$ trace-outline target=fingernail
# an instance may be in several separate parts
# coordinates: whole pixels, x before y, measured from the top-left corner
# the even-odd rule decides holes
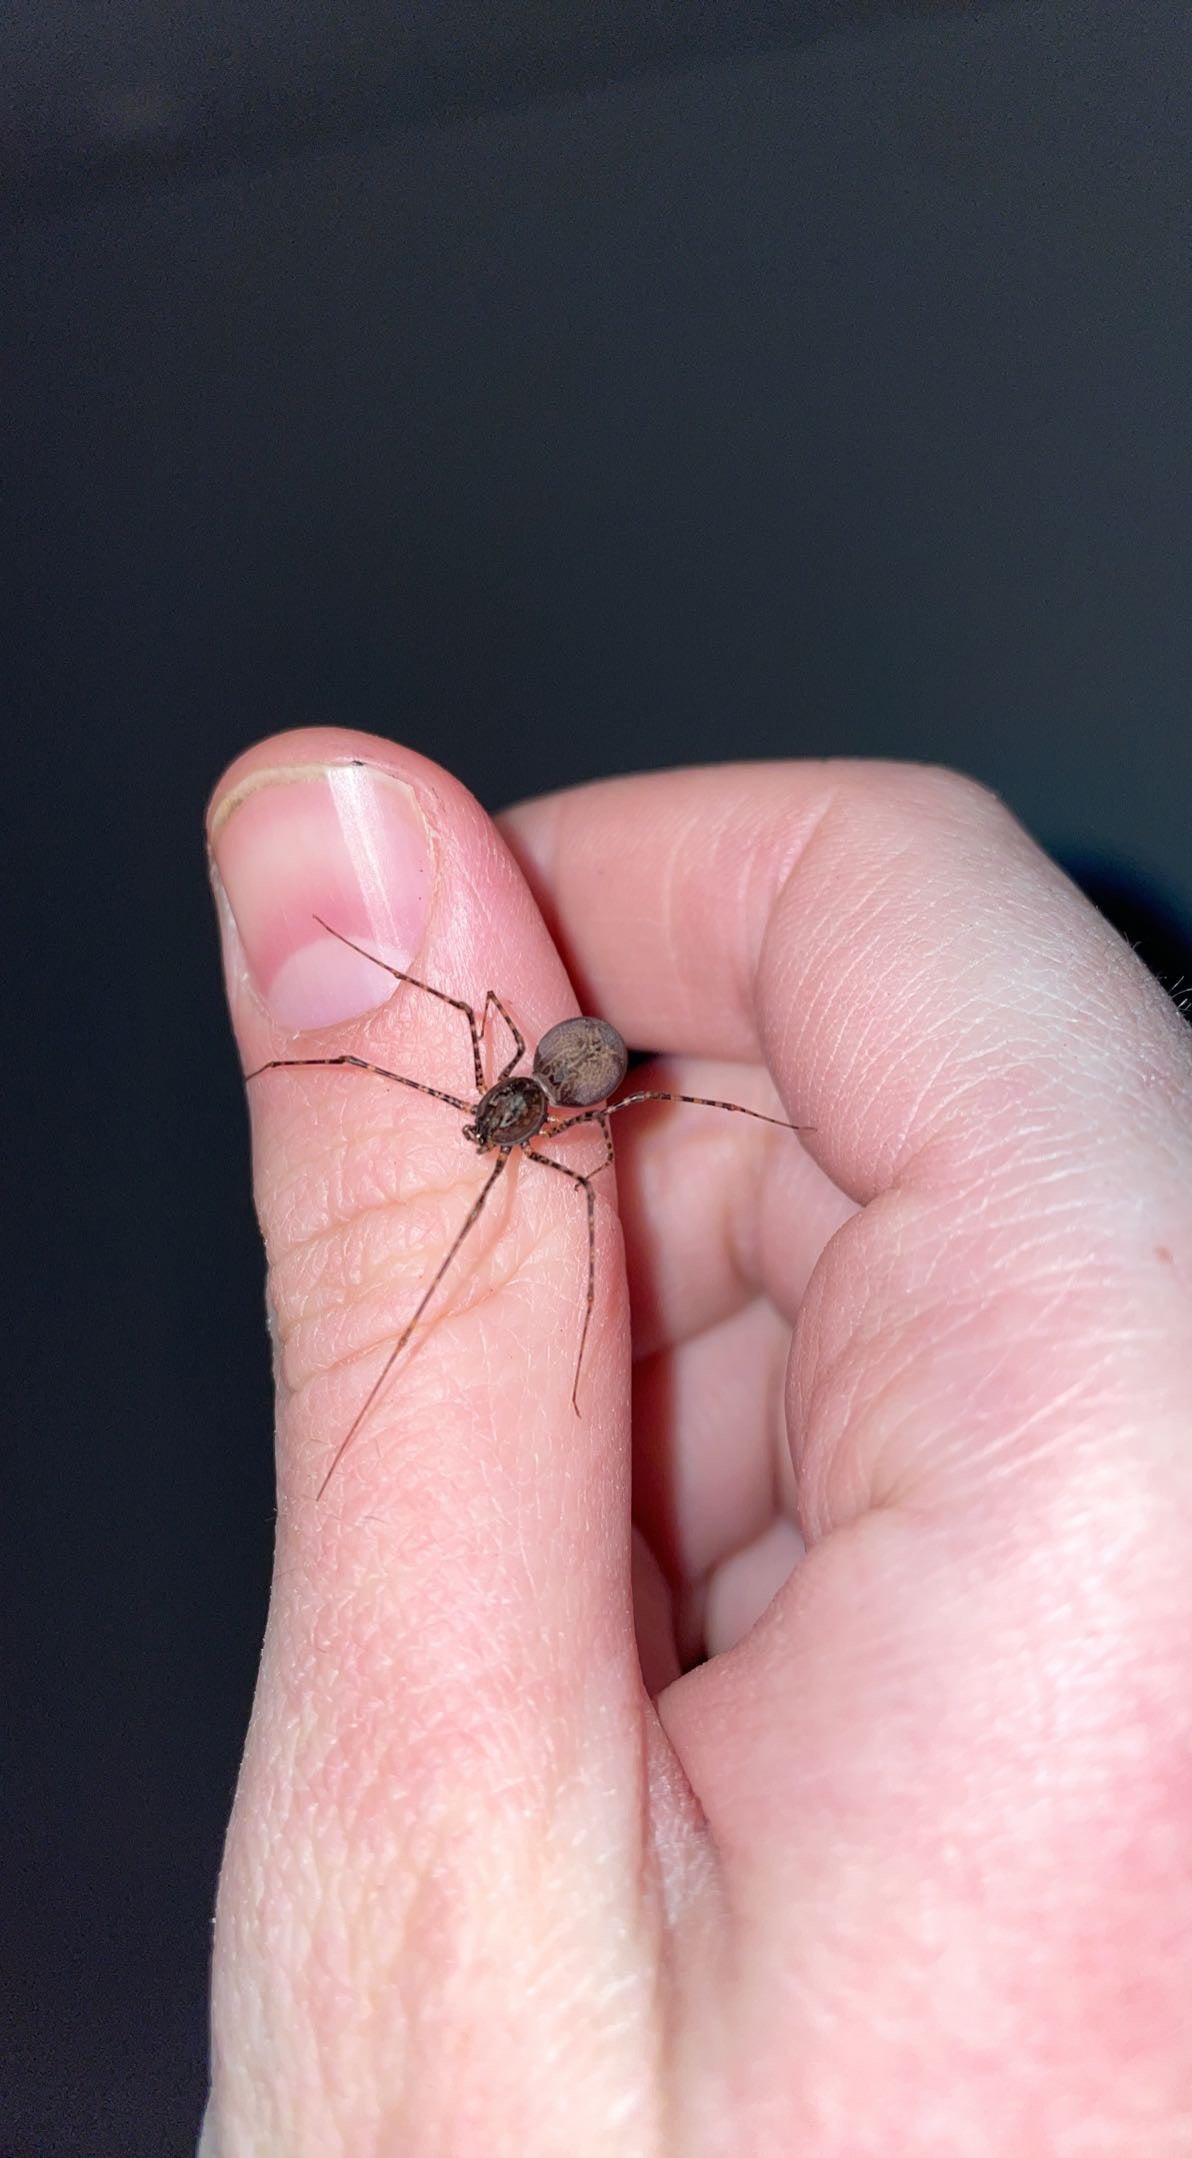
[[[391,976],[327,932],[315,917],[392,965],[408,968],[423,943],[435,871],[429,833],[416,797],[408,786],[371,766],[350,764],[260,773],[213,811],[210,846],[252,982],[274,1020],[293,1031],[326,1027],[358,1016],[385,1003],[397,987]]]

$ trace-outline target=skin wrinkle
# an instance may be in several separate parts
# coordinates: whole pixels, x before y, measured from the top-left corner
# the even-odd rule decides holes
[[[390,1278],[386,1279],[378,1266],[378,1277],[370,1284],[345,1282],[343,1295],[321,1306],[315,1313],[283,1319],[280,1338],[288,1397],[294,1405],[313,1382],[341,1379],[371,1357],[390,1349],[405,1320],[400,1310],[394,1310],[393,1247],[389,1247]],[[471,1268],[461,1267],[459,1279],[445,1278],[441,1285],[442,1301],[431,1305],[407,1346],[411,1361],[426,1338],[445,1322],[471,1316],[502,1297],[518,1277],[527,1260],[524,1251],[502,1264],[497,1243],[486,1253],[482,1250]],[[415,1301],[449,1239],[447,1235],[409,1246],[411,1258],[426,1264],[412,1269],[408,1290],[411,1302]],[[509,1225],[500,1225],[501,1240],[509,1238]],[[479,1279],[485,1259],[490,1279]],[[379,1306],[375,1318],[369,1316],[373,1305]]]
[[[1036,1057],[1025,1051],[1017,1061],[1001,1049],[996,1076],[990,1071],[986,1046],[979,1044],[974,1055],[966,1060],[962,1046],[954,1060],[942,1055],[917,1081],[918,1093],[905,1120],[910,1128],[927,1123],[921,1106],[934,1093],[940,1105],[931,1117],[933,1153],[946,1160],[955,1183],[971,1179],[971,1158],[975,1133],[988,1132],[1021,1154],[1023,1137],[1030,1128],[1025,1121],[1028,1104],[1038,1103],[1043,1129],[1058,1131],[1065,1108],[1063,1083],[1057,1087],[1051,1070],[1040,1068]],[[946,1096],[940,1082],[946,1072],[950,1075]]]
[[[862,956],[853,959],[849,958],[849,952],[844,951],[844,958],[842,958],[842,965],[838,965],[838,980],[849,980],[849,967],[863,964]],[[879,911],[876,906],[872,906],[866,922],[866,934],[877,934],[877,928],[875,928],[875,920]],[[862,950],[866,950],[867,945],[862,940]],[[800,866],[805,869],[805,860]],[[892,873],[888,872],[888,881]]]
[[[992,1001],[987,992],[976,987],[966,992],[960,989],[953,1009],[947,1013],[939,1011],[931,997],[928,964],[925,959],[920,977],[912,985],[923,992],[921,1005],[917,1015],[917,1037],[920,1043],[929,1044],[936,1039],[949,1051],[946,1062],[951,1063],[953,1056],[961,1067],[979,1060],[988,1062],[991,1030],[997,1019],[1013,1016],[1021,1026],[1023,1017],[1011,1004]],[[950,1029],[954,1029],[954,1040],[948,1040]]]
[[[902,1492],[903,1474],[884,1486],[879,1459],[864,1443],[870,1429],[883,1433],[882,1455],[901,1444],[903,1413],[891,1415],[891,1403],[904,1393],[912,1404],[916,1397],[915,1374],[921,1359],[929,1358],[938,1366],[948,1349],[965,1340],[973,1327],[988,1333],[997,1309],[980,1284],[969,1298],[963,1297],[953,1276],[940,1299],[928,1280],[918,1287],[916,1305],[908,1305],[906,1285],[897,1290],[888,1283],[854,1296],[854,1320],[837,1349],[829,1355],[821,1341],[805,1377],[802,1363],[796,1365],[802,1478],[806,1486],[819,1490],[818,1463],[832,1463],[839,1431],[850,1430],[853,1453],[865,1453],[876,1503],[888,1503]],[[966,1446],[978,1467],[985,1453],[971,1454],[975,1424],[992,1412],[981,1406],[989,1391],[995,1393],[994,1411],[1004,1414],[1004,1396],[995,1381],[1030,1339],[1055,1333],[1055,1318],[1070,1305],[1070,1289],[1065,1281],[1049,1299],[1014,1286],[1015,1311],[1007,1313],[1005,1346],[992,1365],[982,1356],[983,1383],[979,1394],[970,1394]],[[811,1515],[799,1524],[808,1541],[833,1525]],[[1012,1454],[1018,1427],[1014,1423],[1004,1429],[1001,1445]],[[1096,1363],[1086,1369],[1083,1384],[1092,1384]],[[942,1249],[937,1262],[942,1273],[949,1273]],[[1050,1392],[1039,1413],[1048,1413],[1053,1398]],[[857,1397],[861,1383],[870,1389],[863,1400]],[[892,1327],[893,1313],[900,1315],[896,1333]]]
[[[812,978],[822,1005],[820,1017],[821,1055],[834,1062],[839,1047],[855,1037],[857,1001],[853,991],[853,978],[864,974],[869,956],[865,929],[851,938],[849,934],[850,915],[846,906],[841,906],[832,923],[832,989],[820,993],[817,977],[830,970],[822,945],[817,954]],[[801,911],[801,892],[809,873],[809,856],[805,853],[793,870],[772,913],[758,971],[759,984],[768,982],[771,939],[785,943],[787,916]],[[793,1030],[793,1041],[787,1041],[785,1026],[777,1058],[779,1068],[802,1069],[808,1061],[801,1050],[803,1026],[802,997],[793,992],[784,995],[776,984],[765,1005],[784,1011]],[[823,819],[815,837],[826,844],[827,819]],[[840,1013],[834,1036],[829,1031],[833,1012]],[[795,944],[786,963],[795,971]]]
[[[814,835],[818,818],[808,833],[782,835],[781,841],[765,829],[767,819],[746,820],[744,830],[738,820],[720,851],[735,851],[736,873],[731,894],[738,918],[752,923],[752,935],[746,940],[752,954],[761,951],[772,906],[769,893],[783,889],[792,864]],[[747,964],[736,979],[736,1003],[752,1044],[760,1045],[761,1033],[756,992],[757,968]],[[698,830],[698,816],[693,809],[691,823]],[[820,816],[827,815],[830,802],[824,804]]]
[[[338,1117],[332,1136],[317,1154],[308,1151],[302,1174],[304,1224],[319,1219],[326,1225],[297,1241],[284,1215],[270,1236],[273,1293],[290,1392],[296,1395],[310,1378],[333,1376],[389,1344],[403,1322],[393,1303],[394,1291],[414,1297],[429,1279],[456,1225],[444,1218],[448,1210],[429,1203],[459,1191],[462,1212],[487,1173],[467,1146],[460,1148],[461,1173],[478,1164],[478,1173],[430,1185],[424,1162],[399,1149],[392,1130],[378,1132],[374,1144],[397,1160],[404,1196],[375,1206],[360,1203],[360,1160],[355,1141],[344,1141]],[[524,1220],[516,1164],[473,1230],[423,1323],[427,1332],[442,1320],[472,1313],[513,1284],[532,1259],[541,1277],[549,1248],[541,1231],[536,1237]],[[394,1225],[418,1224],[411,1235],[394,1236]],[[342,1345],[336,1319],[349,1321],[348,1340]],[[412,1355],[425,1337],[422,1326],[408,1347]],[[331,1184],[339,1194],[333,1202],[319,1196]],[[381,1306],[376,1322],[367,1324],[372,1302]],[[364,1163],[372,1173],[371,1144]],[[503,1257],[512,1240],[517,1249]],[[416,1148],[423,1135],[415,1128]]]
[[[996,1482],[1022,1482],[1025,1475],[1047,1465],[1047,1449],[1032,1448],[1029,1460],[1023,1458],[1022,1440],[1053,1410],[1088,1393],[1087,1381],[1077,1380],[1054,1395],[1039,1410],[1023,1414],[1015,1425],[982,1444],[970,1433],[962,1446],[958,1436],[952,1457],[953,1472],[948,1476],[946,1491],[941,1474],[939,1496],[933,1500],[922,1487],[920,1453],[904,1444],[909,1434],[913,1439],[913,1427],[906,1406],[894,1406],[898,1393],[906,1391],[895,1380],[886,1391],[886,1400],[877,1395],[869,1413],[870,1421],[879,1423],[883,1406],[888,1410],[883,1423],[882,1458],[903,1450],[903,1467],[888,1479],[883,1495],[884,1503],[926,1519],[946,1503],[954,1503],[958,1493],[970,1488],[987,1502]],[[1062,1441],[1062,1459],[1075,1468],[1080,1452],[1081,1426],[1075,1422]],[[1094,1426],[1090,1415],[1085,1428],[1091,1432]],[[865,1434],[863,1425],[858,1436],[863,1443]]]
[[[362,1197],[351,1208],[328,1210],[327,1228],[296,1237],[286,1225],[274,1239],[270,1262],[278,1279],[284,1281],[284,1296],[293,1327],[343,1308],[345,1303],[397,1273],[414,1272],[429,1248],[445,1248],[450,1239],[454,1216],[462,1203],[464,1213],[484,1180],[482,1173],[461,1191],[461,1179],[442,1182],[419,1178],[401,1195]],[[497,1190],[491,1201],[494,1222],[501,1224],[505,1191]],[[487,1225],[487,1207],[476,1230]],[[485,1239],[478,1234],[477,1245],[483,1253]]]
[[[965,1446],[953,1448],[952,1464],[963,1466],[965,1482],[980,1482],[987,1491],[998,1476],[1026,1474],[1047,1467],[1052,1460],[1068,1474],[1082,1477],[1087,1471],[1087,1441],[1097,1435],[1098,1423],[1114,1398],[1115,1388],[1104,1383],[1113,1344],[1099,1340],[1080,1369],[1067,1382],[1058,1376],[1042,1399],[1015,1409],[1008,1419],[1003,1409],[995,1430],[990,1430],[991,1416],[979,1403],[965,1434]],[[1031,1339],[1047,1340],[1049,1318],[1066,1303],[1062,1289],[1052,1299],[1042,1298],[1029,1319],[983,1373],[982,1396],[990,1392],[1001,1398],[997,1382],[1002,1373],[1015,1372]],[[1121,1399],[1128,1417],[1132,1398],[1127,1391]],[[1057,1416],[1067,1410],[1069,1419],[1056,1430]],[[1044,1443],[1023,1443],[1038,1430]]]
[[[459,1133],[441,1134],[425,1123],[399,1125],[378,1120],[375,1128],[330,1123],[324,1136],[308,1138],[293,1172],[278,1186],[268,1225],[270,1243],[295,1249],[350,1224],[369,1202],[372,1190],[397,1203],[438,1179],[437,1190],[444,1191],[467,1177],[474,1158],[466,1142],[457,1148],[450,1143]],[[449,1158],[452,1166],[445,1174],[441,1165]]]
[[[415,1262],[437,1233],[444,1247],[485,1180],[482,1167],[469,1176],[438,1178],[428,1163],[421,1174],[399,1180],[403,1188],[391,1194],[360,1188],[358,1163],[346,1164],[342,1157],[328,1164],[334,1183],[353,1186],[352,1204],[328,1208],[326,1227],[297,1229],[291,1222],[280,1221],[272,1242],[271,1265],[286,1281],[295,1317],[317,1315],[334,1297],[334,1274],[338,1271],[343,1286],[362,1284],[373,1277],[368,1255],[379,1244],[385,1249],[383,1231],[392,1235],[392,1258],[402,1269],[407,1255]],[[499,1222],[507,1211],[503,1187],[492,1194],[493,1221]],[[488,1224],[486,1208],[477,1229]],[[483,1250],[485,1238],[477,1236],[478,1247]],[[371,1160],[364,1165],[371,1179]]]
[[[752,845],[747,852],[750,863],[758,862],[756,887],[759,899],[751,911],[757,917],[750,945],[753,962],[745,1000],[750,1015],[753,1039],[763,1053],[768,1045],[761,1019],[763,1000],[760,990],[776,967],[781,973],[782,957],[775,952],[775,929],[792,905],[792,888],[801,871],[806,882],[805,865],[817,855],[825,831],[834,821],[837,808],[836,792],[827,784],[813,814],[799,825],[780,850],[775,861],[763,866],[760,860],[761,850]],[[784,1038],[780,1044],[780,1054],[766,1057],[771,1069],[798,1068],[798,1059]],[[777,999],[774,1007],[783,1011],[789,1025],[796,1009],[795,1000]],[[772,885],[767,885],[766,866],[774,879]]]

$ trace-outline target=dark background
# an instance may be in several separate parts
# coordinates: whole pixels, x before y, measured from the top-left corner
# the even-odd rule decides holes
[[[223,1016],[200,840],[203,799],[226,759],[271,727],[325,719],[393,731],[456,768],[492,808],[526,791],[629,766],[736,756],[850,752],[948,760],[989,780],[1098,893],[1172,985],[1187,970],[1192,867],[1184,840],[1192,774],[1192,435],[1192,40],[1186,3],[728,7],[424,4],[403,8],[307,1],[15,0],[0,23],[5,489],[3,628],[8,1142],[7,1589],[12,1628],[2,2158],[190,2151],[203,2099],[208,1918],[263,1614],[272,1533],[267,1358],[240,1086]]]

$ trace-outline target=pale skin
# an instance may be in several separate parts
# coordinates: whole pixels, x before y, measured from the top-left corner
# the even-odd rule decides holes
[[[735,1099],[815,1128],[801,1138],[709,1110],[652,1107],[616,1119],[617,1170],[599,1175],[597,1289],[577,1418],[570,1403],[588,1233],[580,1188],[516,1160],[321,1502],[314,1497],[338,1442],[488,1170],[442,1103],[353,1070],[280,1071],[248,1090],[279,1381],[277,1566],[261,1674],[220,1887],[213,1970],[213,2093],[203,2153],[578,2158],[1177,2158],[1192,2132],[1192,1033],[1136,959],[990,795],[941,771],[845,763],[729,767],[613,781],[524,805],[494,826],[454,778],[392,742],[326,729],[263,743],[224,775],[209,818],[236,1040],[246,1071],[271,1057],[352,1053],[470,1098],[471,1042],[459,1013],[392,983],[334,974],[314,914],[480,1010],[491,986],[532,1043],[578,1005],[667,1059],[633,1080]],[[586,1170],[603,1154],[592,1128],[555,1149]],[[395,850],[418,824],[421,866],[402,888]],[[486,1053],[495,1072],[507,1038],[490,1012]]]

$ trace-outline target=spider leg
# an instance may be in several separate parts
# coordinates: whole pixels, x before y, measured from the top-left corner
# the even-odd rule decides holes
[[[383,1388],[397,1360],[465,1239],[477,1220],[492,1190],[508,1164],[509,1152],[502,1151],[419,1302],[386,1359],[382,1369],[337,1450],[315,1497],[321,1500],[335,1471]]]
[[[482,1035],[487,1021],[489,1010],[494,1007],[501,1015],[516,1045],[514,1053],[500,1072],[493,1084],[497,1086],[510,1076],[525,1052],[525,1041],[502,1001],[493,990],[489,989],[486,993],[480,1029]]]
[[[247,1083],[272,1070],[316,1066],[354,1068],[383,1078],[440,1101],[461,1111],[470,1111],[475,1105],[422,1082],[416,1081],[353,1055],[343,1054],[338,1056],[286,1059],[272,1059],[245,1075]]]
[[[610,1115],[628,1107],[647,1101],[666,1101],[713,1107],[748,1116],[776,1127],[796,1132],[814,1131],[816,1127],[802,1127],[793,1125],[786,1120],[775,1118],[733,1102],[666,1091],[650,1090],[633,1094],[611,1104],[603,1112],[589,1112],[570,1121],[578,1122],[592,1120],[601,1115]]]
[[[566,1177],[583,1190],[586,1201],[588,1234],[588,1272],[586,1300],[572,1390],[572,1404],[575,1415],[579,1416],[578,1385],[594,1302],[595,1266],[595,1196],[591,1178],[598,1170],[585,1175],[528,1146],[523,1149],[528,1158],[552,1169]],[[598,1166],[606,1168],[613,1158],[611,1138],[606,1129],[606,1161]]]
[[[384,961],[353,940],[334,928],[321,917],[314,915],[316,922],[330,935],[390,974],[396,981],[407,983],[460,1012],[466,1020],[469,1028],[477,1093],[483,1095],[485,1088],[481,1052],[481,1037],[483,1022],[478,1025],[475,1013],[469,1004]]]
[[[589,1179],[613,1164],[615,1158],[607,1108],[599,1108],[587,1111],[580,1115],[565,1118],[546,1124],[540,1136],[545,1139],[563,1137],[574,1124],[594,1123],[600,1126],[605,1146],[605,1158],[593,1168],[584,1173]]]

